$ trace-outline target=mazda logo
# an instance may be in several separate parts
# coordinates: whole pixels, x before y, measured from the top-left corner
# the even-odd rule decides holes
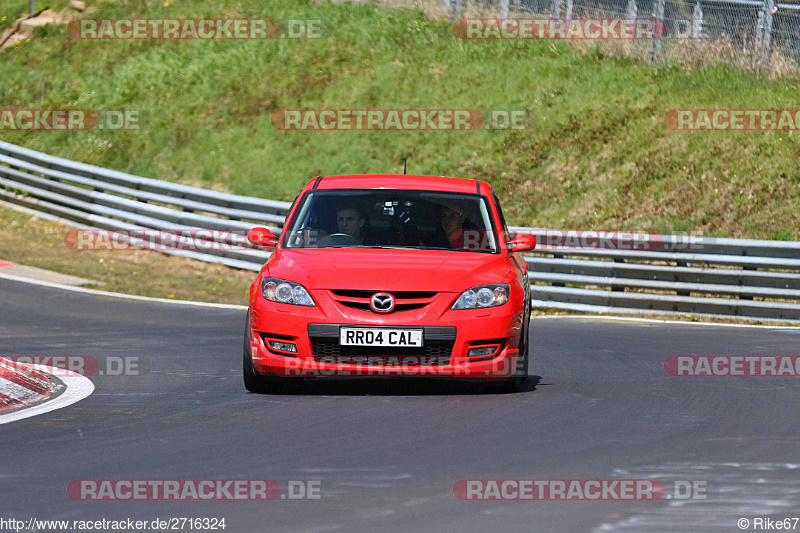
[[[377,313],[389,313],[394,309],[395,303],[394,297],[387,293],[377,293],[372,296],[370,304],[372,310]]]

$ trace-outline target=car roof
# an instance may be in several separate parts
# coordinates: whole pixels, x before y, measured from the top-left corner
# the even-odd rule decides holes
[[[356,174],[352,175],[323,176],[312,179],[307,185],[305,189],[329,190],[334,189],[374,189],[378,188],[397,189],[427,190],[464,193],[491,195],[491,190],[486,182],[469,179],[440,176],[393,174]]]

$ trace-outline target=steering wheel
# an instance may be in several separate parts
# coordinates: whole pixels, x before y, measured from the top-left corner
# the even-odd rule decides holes
[[[317,247],[324,247],[334,245],[334,246],[361,245],[361,241],[355,237],[345,233],[333,233],[321,238],[317,242]]]
[[[324,230],[318,230],[304,225],[294,231],[289,240],[292,246],[297,246],[306,247],[310,246],[315,247],[318,239],[328,235]],[[321,231],[322,236],[319,235]]]

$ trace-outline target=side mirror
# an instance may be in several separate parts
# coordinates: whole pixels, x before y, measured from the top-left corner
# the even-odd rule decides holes
[[[248,239],[250,243],[259,246],[271,247],[277,245],[277,238],[269,229],[261,227],[254,227],[248,231]]]
[[[509,247],[511,248],[513,252],[528,252],[534,250],[536,246],[536,238],[534,235],[523,233],[519,233],[514,236],[514,239],[508,242]]]

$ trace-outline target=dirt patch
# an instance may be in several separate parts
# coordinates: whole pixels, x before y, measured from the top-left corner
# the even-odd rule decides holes
[[[49,24],[60,24],[65,25],[71,20],[83,14],[73,7],[67,7],[59,11],[48,9],[35,13],[33,17],[29,18],[27,14],[16,21],[11,27],[0,34],[0,50],[11,47],[23,42],[33,34],[35,28]],[[90,13],[96,10],[96,6],[91,6],[82,11],[85,13]]]

